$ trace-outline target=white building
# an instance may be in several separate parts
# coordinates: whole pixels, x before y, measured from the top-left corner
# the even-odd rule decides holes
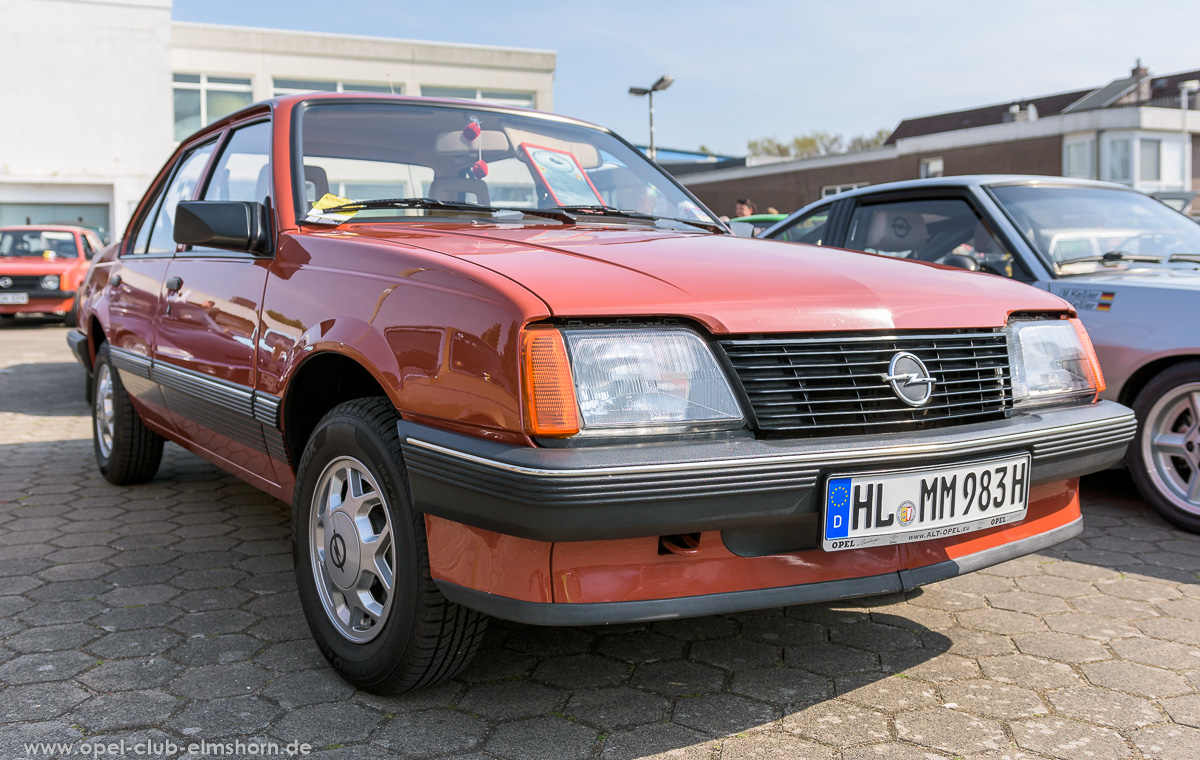
[[[78,222],[99,227],[112,239],[119,237],[143,192],[182,136],[247,104],[277,95],[313,90],[362,91],[475,99],[551,110],[556,53],[546,51],[172,22],[170,0],[0,0],[0,105],[0,224]]]

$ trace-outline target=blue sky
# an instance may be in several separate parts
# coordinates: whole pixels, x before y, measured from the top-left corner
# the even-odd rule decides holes
[[[1138,57],[1156,75],[1200,68],[1200,3],[1178,0],[1136,3],[1125,0],[961,0],[838,0],[834,2],[670,2],[614,0],[594,3],[362,0],[341,3],[300,0],[173,0],[176,20],[554,50],[557,54],[554,111],[607,125],[634,142],[647,141],[646,99],[627,95],[629,85],[646,86],[668,72],[677,79],[671,89],[656,96],[656,139],[660,147],[694,149],[703,144],[715,151],[741,155],[749,139],[772,135],[780,139],[819,129],[850,136],[893,127],[903,118],[1095,86],[1126,75]]]

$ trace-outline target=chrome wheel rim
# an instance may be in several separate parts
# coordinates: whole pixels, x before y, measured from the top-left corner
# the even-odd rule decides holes
[[[371,471],[356,458],[337,457],[325,467],[318,480],[310,512],[309,545],[313,576],[327,617],[343,637],[354,643],[367,643],[379,635],[393,608],[396,557],[391,518],[386,500]]]
[[[1200,383],[1187,383],[1174,388],[1157,400],[1147,413],[1141,444],[1143,460],[1147,463],[1148,473],[1160,494],[1177,508],[1194,515],[1200,515]]]
[[[114,386],[111,368],[107,363],[103,363],[98,366],[94,402],[94,424],[97,444],[102,458],[108,459],[112,451],[115,423],[113,410]]]

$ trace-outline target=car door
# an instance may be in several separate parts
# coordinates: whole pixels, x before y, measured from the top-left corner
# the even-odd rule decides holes
[[[271,256],[196,246],[181,246],[165,272],[163,298],[157,323],[155,376],[159,381],[176,430],[185,438],[232,465],[270,482],[276,482],[261,425],[254,416],[257,346],[260,334],[259,313]],[[222,142],[199,200],[269,202],[271,122],[262,119],[234,125]]]
[[[159,387],[151,378],[151,367],[155,352],[155,327],[161,307],[163,280],[176,247],[172,237],[168,217],[175,205],[166,201],[191,198],[215,147],[215,140],[210,140],[183,151],[169,173],[168,178],[142,206],[115,262],[97,271],[97,286],[103,290],[101,298],[107,302],[107,340],[127,391],[140,402],[142,417],[152,425],[174,429]]]

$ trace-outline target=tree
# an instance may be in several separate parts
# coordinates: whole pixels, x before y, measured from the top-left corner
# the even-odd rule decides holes
[[[852,138],[848,145],[847,151],[856,151],[879,147],[885,144],[892,131],[881,128],[871,135],[863,135]]]
[[[880,129],[873,134],[858,136],[845,143],[842,136],[818,129],[795,137],[790,142],[784,143],[773,137],[765,137],[749,141],[747,145],[748,154],[752,156],[770,156],[803,158],[830,155],[876,147],[883,144],[890,134],[890,130]]]

